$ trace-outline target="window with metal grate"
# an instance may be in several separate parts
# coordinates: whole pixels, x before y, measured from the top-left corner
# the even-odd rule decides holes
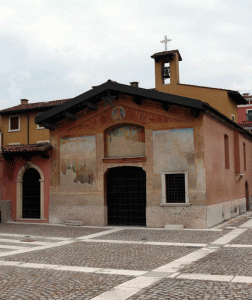
[[[186,202],[186,198],[185,179],[185,174],[181,173],[175,173],[171,174],[165,174],[166,190],[166,203],[184,203]]]

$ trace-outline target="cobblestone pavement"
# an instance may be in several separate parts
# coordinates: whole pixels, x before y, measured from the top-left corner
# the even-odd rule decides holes
[[[0,224],[0,233],[5,234],[3,233],[7,233],[20,234],[25,236],[29,235],[34,236],[57,237],[70,238],[76,238],[76,237],[88,235],[108,230],[108,228],[81,227],[65,226],[50,225],[38,224],[35,226],[32,224],[22,224],[12,223],[8,223],[6,224]]]
[[[198,261],[193,263],[189,266],[181,270],[184,273],[191,273],[212,274],[227,275],[252,276],[252,248],[223,248],[216,251],[203,258]]]
[[[233,240],[232,239],[232,244],[237,244],[252,245],[252,230],[250,229],[249,229],[243,233]]]
[[[231,283],[210,281],[202,281],[196,280],[192,282],[191,280],[185,280],[165,279],[153,285],[148,290],[144,290],[129,298],[130,300],[151,299],[165,300],[172,299],[170,300],[192,299],[228,299],[232,300],[237,299],[252,299],[252,284]]]
[[[252,211],[208,230],[191,230],[171,231],[158,229],[115,227],[79,227],[33,224],[0,224],[0,299],[8,300],[35,299],[67,299],[119,300],[156,299],[252,299]]]
[[[113,240],[136,241],[164,242],[181,243],[197,243],[208,244],[221,237],[228,233],[230,230],[226,229],[226,230],[215,231],[185,230],[153,230],[125,230],[103,236],[103,239]],[[100,238],[95,238],[98,239]]]
[[[127,276],[96,274],[88,274],[76,272],[43,270],[33,269],[25,269],[25,273],[22,268],[8,267],[5,266],[0,268],[0,299],[33,299],[31,300],[40,299],[90,299],[110,289],[119,284],[132,278]]]
[[[196,247],[157,246],[145,245],[114,244],[104,243],[94,243],[76,242],[69,245],[62,246],[57,248],[56,252],[54,248],[37,251],[31,253],[19,254],[14,257],[8,256],[2,259],[2,260],[27,262],[36,263],[60,265],[77,266],[97,268],[98,267],[105,268],[139,270],[143,270],[147,271],[158,267],[170,262],[196,250]]]

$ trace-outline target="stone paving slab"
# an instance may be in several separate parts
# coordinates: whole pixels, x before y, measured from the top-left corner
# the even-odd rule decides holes
[[[192,280],[164,279],[154,284],[151,287],[143,289],[142,291],[128,298],[128,300],[152,300],[156,299],[161,300],[169,300],[167,299],[175,300],[188,299],[192,300],[201,299],[199,300],[206,299],[212,300],[223,299],[233,300],[236,299],[252,300],[252,284],[232,283],[223,282]]]
[[[34,224],[4,223],[0,223],[0,233],[8,233],[21,234],[25,236],[42,236],[55,237],[72,238],[76,238],[78,237],[105,231],[110,230],[110,228],[99,228],[83,227],[63,226],[65,225],[59,226],[48,225]]]
[[[244,233],[240,235],[229,243],[233,244],[239,244],[248,245],[252,245],[252,229],[249,229],[244,232]]]
[[[231,230],[213,231],[205,231],[197,230],[193,231],[187,230],[157,230],[135,229],[131,230],[127,229],[115,233],[107,234],[97,238],[97,239],[108,240],[112,240],[135,241],[163,242],[186,243],[193,243],[206,244],[210,243],[227,234]]]
[[[12,299],[17,300],[28,300],[26,299],[39,300],[45,299],[50,300],[59,299],[70,300],[74,299],[78,300],[91,299],[102,293],[103,293],[120,284],[133,278],[129,276],[94,274],[95,273],[88,274],[75,272],[34,269],[30,269],[26,268],[25,271],[21,268],[1,266],[0,271],[0,299],[8,300]]]
[[[222,248],[218,250],[191,264],[190,266],[184,268],[179,272],[188,273],[212,274],[221,275],[246,276],[252,276],[252,252],[250,248]]]
[[[106,243],[76,242],[71,244],[49,249],[42,250],[11,256],[2,257],[1,260],[10,261],[19,261],[23,262],[47,264],[92,267],[118,269],[146,271],[156,268],[188,254],[199,249],[196,247],[182,247],[166,246],[115,244]]]

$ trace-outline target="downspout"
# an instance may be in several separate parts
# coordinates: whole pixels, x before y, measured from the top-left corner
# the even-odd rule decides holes
[[[2,153],[3,145],[3,133],[0,127],[0,153]]]
[[[26,113],[25,115],[27,118],[27,143],[29,146],[29,117]]]

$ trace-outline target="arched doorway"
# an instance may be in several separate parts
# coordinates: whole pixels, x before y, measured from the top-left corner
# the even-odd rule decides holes
[[[133,225],[146,226],[146,174],[144,170],[138,167],[117,167],[109,170],[107,174],[107,196],[108,218],[108,225]]]
[[[30,168],[25,171],[25,172],[23,176],[22,191],[22,218],[29,218],[40,219],[40,209],[41,205],[40,192],[40,176],[39,172],[35,169],[34,168]]]

